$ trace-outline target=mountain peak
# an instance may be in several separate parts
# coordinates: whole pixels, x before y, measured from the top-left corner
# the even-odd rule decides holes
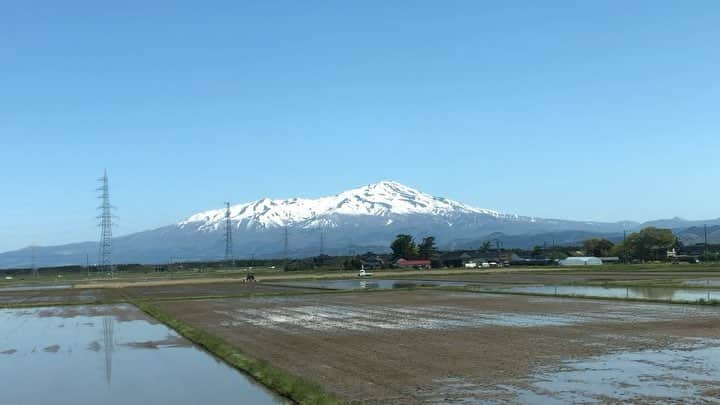
[[[266,198],[245,204],[231,206],[231,220],[239,226],[266,228],[294,225],[308,228],[331,225],[330,217],[338,215],[349,216],[366,216],[385,217],[393,215],[406,215],[415,214],[444,216],[461,213],[483,214],[497,216],[498,212],[471,207],[448,199],[432,196],[392,180],[384,180],[343,192],[336,195],[314,199],[295,198],[283,200],[271,200]],[[223,224],[225,212],[222,208],[195,214],[178,225],[182,227],[195,223],[199,229],[217,229]]]
[[[423,196],[432,197],[428,195],[410,187],[395,181],[387,180],[383,180],[372,184],[349,190],[338,195],[346,195],[348,194],[371,197],[388,198],[388,199],[395,198],[402,196],[409,198],[413,198],[419,196]]]

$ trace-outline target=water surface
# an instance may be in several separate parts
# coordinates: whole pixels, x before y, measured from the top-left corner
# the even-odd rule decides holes
[[[324,280],[298,281],[281,282],[276,284],[285,286],[333,289],[343,290],[358,289],[390,289],[416,287],[462,286],[475,284],[462,281],[429,280],[404,280],[382,279],[369,279]]]
[[[684,301],[695,302],[701,300],[720,300],[720,290],[711,290],[689,289],[662,287],[611,287],[589,286],[559,286],[536,285],[532,286],[519,286],[502,289],[501,291],[512,292],[540,294],[545,295],[566,295],[587,297],[614,298],[651,299],[656,300],[679,301]],[[496,289],[487,289],[490,291],[499,291]]]
[[[0,374],[2,381],[0,392],[0,404],[165,404],[171,405],[196,404],[233,404],[244,403],[261,404],[282,403],[281,399],[251,381],[241,373],[196,347],[169,328],[147,317],[132,305],[114,305],[110,306],[74,306],[0,310]]]
[[[51,285],[17,285],[5,287],[0,287],[0,292],[25,291],[47,290],[64,289],[69,289],[73,287],[72,285],[68,284],[62,284],[60,285],[56,284]]]

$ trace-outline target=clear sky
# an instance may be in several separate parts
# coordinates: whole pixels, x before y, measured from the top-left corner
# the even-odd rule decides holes
[[[315,197],[386,179],[477,206],[526,215],[593,220],[646,220],[677,216],[693,219],[720,217],[720,23],[720,1],[419,1],[61,1],[3,1],[0,14],[0,251],[36,244],[44,245],[97,239],[95,181],[107,167],[119,224],[117,235],[170,224],[198,211],[261,198]]]

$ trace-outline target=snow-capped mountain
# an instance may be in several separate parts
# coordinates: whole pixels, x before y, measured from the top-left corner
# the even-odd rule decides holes
[[[618,237],[624,230],[633,231],[644,225],[633,222],[606,223],[560,220],[511,215],[492,210],[478,208],[447,199],[430,195],[393,181],[382,181],[332,196],[314,199],[298,198],[283,200],[263,199],[230,207],[233,232],[233,251],[237,258],[282,257],[285,253],[285,239],[287,234],[288,254],[293,257],[305,257],[320,254],[344,254],[369,251],[386,252],[395,235],[405,232],[418,238],[433,235],[441,248],[459,248],[478,247],[484,239],[500,240],[508,247],[529,247],[541,240],[574,243],[591,236]],[[223,258],[225,243],[225,208],[220,208],[195,214],[176,224],[115,238],[113,255],[115,263],[162,263],[170,261],[214,260]],[[41,266],[83,264],[88,254],[92,258],[97,252],[97,242],[85,242],[65,245],[35,248],[37,263]],[[0,254],[0,268],[29,266],[32,254],[28,248]],[[679,219],[672,219],[671,224],[690,223]],[[720,219],[706,223],[720,225]]]
[[[231,220],[240,228],[251,229],[265,229],[289,226],[305,228],[338,227],[337,216],[361,216],[388,217],[388,221],[393,221],[389,217],[396,215],[421,215],[444,216],[460,214],[475,214],[492,216],[497,218],[507,216],[498,212],[486,209],[475,208],[461,203],[443,198],[435,197],[393,181],[383,181],[354,189],[332,196],[315,199],[296,198],[285,200],[272,200],[267,198],[244,204],[235,205],[230,207]],[[226,219],[226,209],[215,209],[193,215],[178,224],[182,228],[191,227],[200,231],[212,231],[224,226]]]

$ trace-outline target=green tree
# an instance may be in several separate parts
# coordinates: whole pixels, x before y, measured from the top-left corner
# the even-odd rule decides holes
[[[584,241],[583,244],[583,248],[586,255],[600,257],[605,257],[609,255],[615,244],[609,240],[602,238],[592,238]]]
[[[619,257],[623,262],[629,261],[631,259],[629,250],[626,252],[626,246],[622,243],[624,242],[619,242],[612,247],[609,252],[609,256]],[[628,258],[627,256],[626,258],[626,253],[627,253]]]
[[[659,258],[658,252],[662,252],[675,246],[677,242],[677,239],[670,229],[665,229],[653,227],[648,227],[631,234],[626,239],[627,250],[630,257],[636,259],[646,261],[651,260],[655,260]]]
[[[418,252],[417,247],[413,238],[411,235],[403,234],[399,234],[390,246],[393,253],[392,255],[394,260],[401,258],[409,259],[417,256]]]
[[[423,259],[428,260],[435,258],[438,254],[438,250],[435,244],[435,238],[431,236],[423,238],[422,242],[417,246],[419,256]]]
[[[490,251],[492,244],[492,242],[490,241],[484,241],[481,246],[480,250],[484,253],[488,253]]]

